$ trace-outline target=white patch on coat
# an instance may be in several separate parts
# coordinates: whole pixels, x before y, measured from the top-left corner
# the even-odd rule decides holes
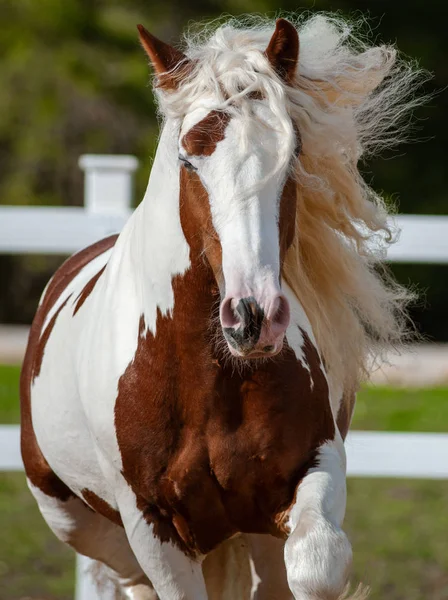
[[[179,175],[178,144],[179,126],[177,122],[167,121],[163,129],[144,199],[134,215],[135,226],[132,232],[132,241],[131,268],[141,287],[141,295],[146,326],[155,336],[156,330],[157,308],[163,316],[170,314],[174,306],[174,299],[172,281],[175,276],[184,274],[190,266],[190,251],[181,226],[179,206]]]
[[[84,534],[86,546],[88,546],[90,537],[88,528],[83,532],[80,526],[80,521],[86,522],[86,514],[92,515],[91,511],[76,497],[70,497],[66,500],[62,501],[57,498],[49,496],[34,485],[27,478],[27,484],[38,504],[43,517],[57,537],[62,541],[68,544],[73,545],[77,539]]]
[[[290,511],[288,525],[291,532],[285,546],[285,561],[289,586],[297,600],[313,600],[319,597],[338,598],[345,586],[352,558],[351,546],[341,527],[345,512],[346,500],[346,460],[343,442],[336,429],[335,439],[324,443],[319,449],[317,466],[309,470],[297,489],[295,501]]]
[[[304,349],[304,338],[301,330],[305,331],[308,335],[313,345],[317,348],[310,322],[296,296],[283,279],[282,284],[282,290],[288,301],[290,306],[290,323],[287,330],[286,335],[288,343],[293,350],[297,359],[310,374],[311,382],[311,386],[314,386],[311,371],[305,356]]]
[[[79,396],[79,384],[76,371],[76,359],[77,345],[81,331],[80,325],[86,313],[82,312],[73,317],[73,311],[77,296],[95,273],[104,266],[104,262],[111,252],[107,252],[99,257],[94,266],[90,263],[80,271],[76,278],[76,285],[71,285],[68,293],[73,294],[73,300],[65,305],[59,313],[51,333],[46,343],[39,375],[31,385],[31,409],[33,425],[39,447],[53,470],[66,485],[80,496],[83,488],[88,488],[111,505],[115,506],[114,496],[105,481],[96,459],[96,452],[87,420]]]
[[[308,335],[311,342],[319,353],[317,343],[309,320],[302,306],[295,295],[283,279],[282,284],[282,290],[289,302],[291,318],[286,334],[287,342],[293,350],[297,359],[309,373],[311,378],[311,386],[314,386],[311,371],[306,359],[304,352],[304,339],[301,330],[302,328]],[[329,389],[329,399],[333,417],[336,421],[343,394],[343,390],[339,381],[331,377],[331,373],[326,373],[321,356],[321,363],[320,368],[327,381]]]
[[[154,534],[154,528],[152,524],[148,525],[142,513],[136,505],[135,495],[123,479],[122,485],[117,490],[117,499],[129,541],[135,555],[144,571],[150,579],[158,595],[161,600],[207,600],[207,594],[201,566],[203,556],[194,561],[188,557],[177,547],[170,542],[161,542]]]

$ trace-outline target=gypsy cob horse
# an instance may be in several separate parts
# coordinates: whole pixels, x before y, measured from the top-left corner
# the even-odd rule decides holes
[[[102,564],[122,595],[133,600],[269,600],[334,600],[344,594],[352,558],[351,545],[342,529],[346,500],[344,439],[349,427],[356,391],[370,351],[400,340],[402,290],[385,283],[375,268],[377,258],[367,243],[380,231],[388,231],[384,205],[358,174],[357,162],[366,150],[396,142],[398,116],[407,108],[405,92],[415,85],[415,75],[390,46],[355,45],[347,22],[319,14],[305,21],[231,21],[188,41],[185,53],[163,42],[139,25],[140,41],[155,71],[155,89],[164,121],[146,195],[122,231],[79,252],[66,261],[46,286],[33,324],[21,377],[22,451],[29,486],[50,529],[75,550]]]

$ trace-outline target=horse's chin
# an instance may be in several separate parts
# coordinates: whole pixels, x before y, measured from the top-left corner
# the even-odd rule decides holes
[[[248,361],[273,358],[278,355],[284,349],[284,338],[277,343],[262,347],[257,346],[253,348],[241,348],[233,346],[226,338],[226,340],[229,352],[233,357],[243,361]]]

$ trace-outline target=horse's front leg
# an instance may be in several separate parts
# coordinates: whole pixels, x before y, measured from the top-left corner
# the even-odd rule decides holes
[[[289,586],[296,600],[336,600],[342,593],[348,580],[352,558],[351,546],[341,527],[345,512],[346,498],[346,465],[345,450],[340,435],[336,432],[336,438],[323,444],[318,450],[315,467],[310,469],[297,487],[295,500],[289,511],[287,525],[289,536],[285,545],[285,562]]]
[[[148,524],[142,511],[138,509],[135,496],[131,489],[125,484],[117,498],[122,519],[130,545],[141,567],[151,582],[160,600],[207,600],[207,595],[204,578],[202,573],[201,558],[196,560],[187,556],[176,546],[157,535],[152,524]]]

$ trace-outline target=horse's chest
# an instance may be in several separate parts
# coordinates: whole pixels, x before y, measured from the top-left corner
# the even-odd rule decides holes
[[[328,437],[327,421],[330,416],[328,397],[321,398],[329,410],[322,411],[311,396],[309,382],[301,389],[297,389],[297,381],[291,385],[261,373],[247,381],[241,380],[207,379],[182,388],[173,380],[156,392],[149,387],[138,391],[145,394],[145,402],[138,399],[130,377],[126,397],[116,404],[117,435],[122,452],[124,474],[137,496],[138,504],[159,537],[176,543],[187,552],[207,552],[238,531],[280,534],[276,520],[280,512],[286,509],[293,499],[295,488],[313,460],[313,452],[321,440]]]

